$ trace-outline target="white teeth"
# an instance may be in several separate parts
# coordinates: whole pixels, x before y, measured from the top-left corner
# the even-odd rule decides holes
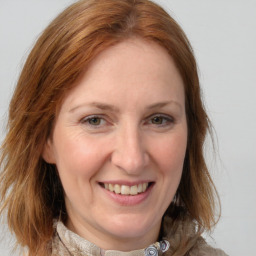
[[[149,184],[147,183],[141,183],[137,185],[129,186],[125,185],[113,184],[104,183],[104,187],[105,189],[115,193],[117,194],[128,195],[136,195],[140,193],[145,192],[147,189]]]
[[[114,191],[116,194],[120,194],[121,190],[121,189],[120,185],[116,184],[114,186]]]
[[[143,185],[141,184],[138,185],[138,191],[137,189],[138,193],[144,192],[143,191]]]
[[[148,186],[148,183],[143,183],[142,191],[145,192]]]
[[[133,195],[137,195],[138,193],[138,189],[136,185],[132,186],[130,188],[130,194]]]
[[[114,186],[111,184],[109,184],[109,189],[112,193],[114,190]],[[106,188],[106,187],[105,186],[105,188]]]
[[[130,193],[130,187],[125,185],[122,185],[121,188],[121,194],[125,195],[129,195]]]

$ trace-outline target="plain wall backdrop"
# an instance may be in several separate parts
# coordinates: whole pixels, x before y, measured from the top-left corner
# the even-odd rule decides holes
[[[154,1],[162,5],[178,22],[182,26],[193,46],[200,70],[200,78],[207,110],[215,128],[218,140],[218,152],[215,158],[211,147],[206,148],[206,152],[210,169],[219,191],[222,203],[222,217],[214,232],[207,239],[210,243],[225,250],[231,256],[251,256],[256,255],[255,231],[256,227],[256,92],[256,0],[246,0],[159,0]],[[2,141],[5,132],[4,128],[7,118],[8,104],[23,64],[37,37],[53,18],[68,5],[75,1],[69,0],[0,0],[0,140]],[[11,236],[1,223],[0,234],[4,238],[0,243],[0,256],[16,255],[11,250]]]

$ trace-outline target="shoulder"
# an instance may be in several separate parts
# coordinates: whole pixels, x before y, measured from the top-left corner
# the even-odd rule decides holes
[[[196,243],[195,244],[191,249],[189,252],[188,256],[228,256],[225,252],[220,249],[217,249],[212,247],[208,244],[206,242],[201,236],[200,238],[198,238]]]
[[[202,233],[197,227],[195,221],[188,216],[186,216],[182,219],[173,219],[169,216],[165,216],[163,223],[163,238],[169,241],[170,245],[169,251],[164,255],[173,255],[173,254],[177,255],[198,256],[229,256],[225,252],[219,249],[214,248],[208,244],[201,235]]]

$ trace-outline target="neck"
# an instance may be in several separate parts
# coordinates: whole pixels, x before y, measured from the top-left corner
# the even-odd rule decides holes
[[[142,249],[147,247],[151,244],[155,243],[158,239],[161,223],[157,223],[150,231],[143,235],[132,236],[128,234],[124,234],[117,236],[107,233],[105,233],[99,230],[95,229],[92,230],[90,226],[85,226],[81,223],[75,222],[75,223],[69,219],[65,225],[72,231],[77,234],[81,237],[90,242],[96,245],[100,248],[104,250],[114,250],[121,251],[125,252],[130,251]]]

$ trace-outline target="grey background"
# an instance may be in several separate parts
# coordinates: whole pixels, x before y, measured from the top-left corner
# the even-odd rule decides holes
[[[187,34],[194,48],[200,71],[200,77],[207,109],[215,128],[218,139],[218,152],[215,158],[210,146],[205,149],[208,163],[220,194],[222,205],[222,218],[211,236],[206,235],[208,241],[212,244],[225,250],[229,255],[238,256],[244,255],[249,256],[255,255],[256,247],[255,239],[256,219],[256,166],[256,69],[256,0],[189,0],[158,0],[157,2],[166,8],[181,25]],[[3,139],[8,106],[11,95],[21,69],[28,53],[39,34],[56,15],[74,0],[0,0],[0,133],[0,139]],[[4,239],[0,243],[0,256],[15,255],[10,249],[12,244],[11,236],[1,223],[0,234]]]

